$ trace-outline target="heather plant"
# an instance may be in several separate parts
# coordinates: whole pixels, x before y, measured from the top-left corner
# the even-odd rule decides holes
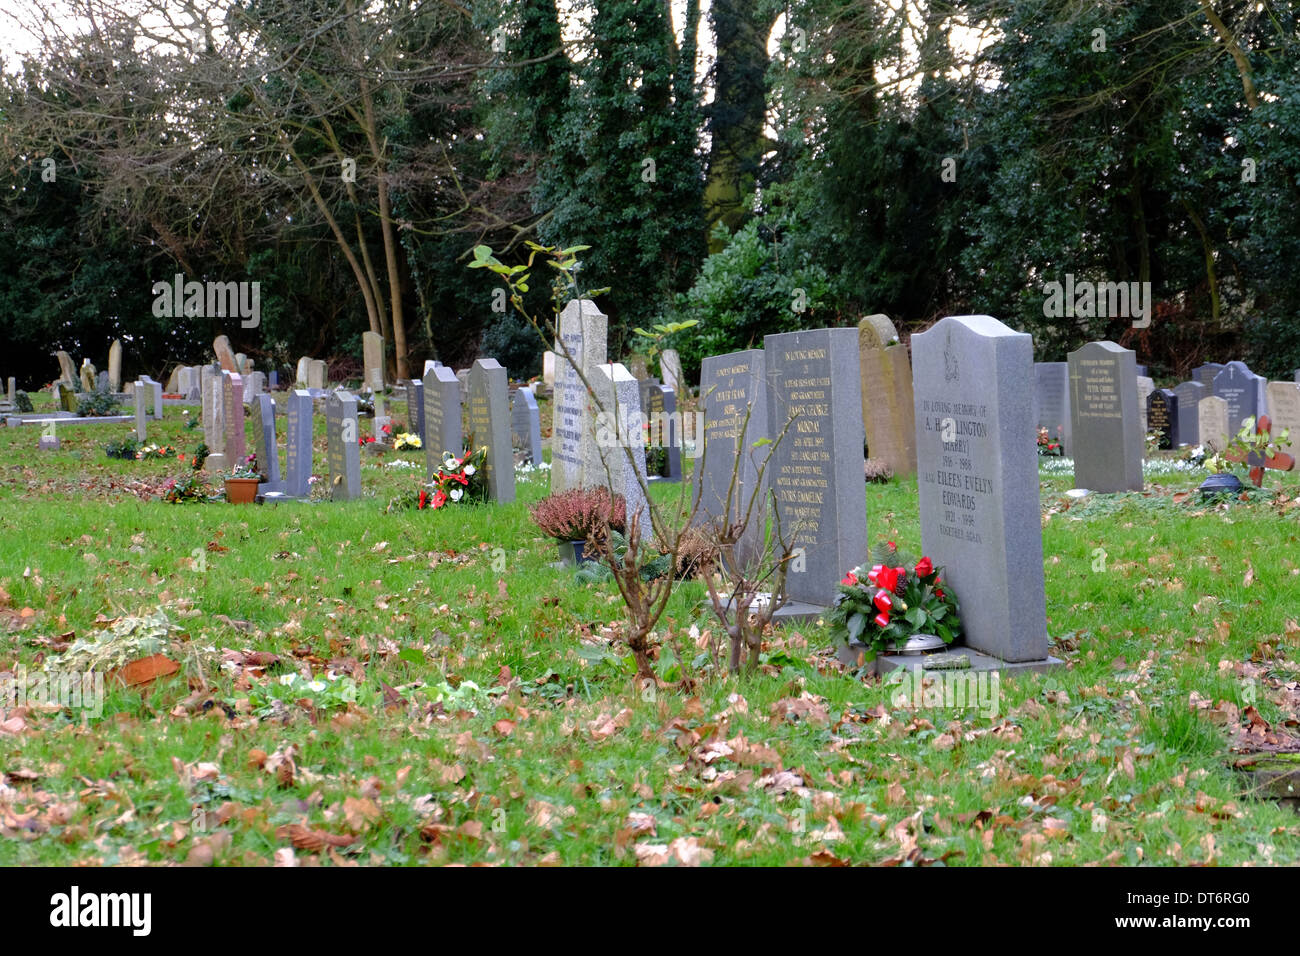
[[[626,527],[626,502],[622,495],[611,495],[608,489],[602,486],[583,489],[572,489],[547,496],[530,507],[530,513],[534,522],[545,535],[561,542],[599,540],[608,535],[610,531],[623,532]]]

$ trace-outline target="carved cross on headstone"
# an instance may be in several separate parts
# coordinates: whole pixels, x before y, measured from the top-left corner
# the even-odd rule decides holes
[[[1234,452],[1223,455],[1227,460],[1239,463],[1250,465],[1249,476],[1255,487],[1261,487],[1265,469],[1273,469],[1281,471],[1291,471],[1295,465],[1295,458],[1287,453],[1279,451],[1269,458],[1254,452],[1247,454],[1240,452]],[[1260,415],[1257,421],[1255,430],[1257,434],[1265,434],[1270,432],[1272,423],[1268,415]]]

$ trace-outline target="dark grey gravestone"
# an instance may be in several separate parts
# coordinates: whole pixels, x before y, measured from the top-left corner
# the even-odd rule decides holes
[[[259,485],[259,493],[282,492],[275,421],[275,403],[270,395],[263,392],[256,395],[250,402],[254,440],[254,446],[259,468],[267,480]]]
[[[745,350],[702,359],[699,402],[704,418],[702,446],[693,471],[692,500],[695,505],[695,524],[737,524],[754,501],[753,515],[737,548],[737,558],[748,565],[762,557],[763,525],[766,473],[760,486],[760,473],[771,450],[770,444],[758,444],[772,439],[768,426],[765,351]],[[735,488],[731,486],[733,471],[736,476]]]
[[[1144,377],[1148,377],[1149,375],[1147,366],[1138,364],[1135,367],[1137,376]]]
[[[273,370],[268,373],[268,388],[274,390],[279,388],[279,375],[278,371]]]
[[[658,454],[662,461],[660,468],[648,478],[677,482],[681,481],[681,448],[683,432],[681,415],[677,410],[676,392],[671,388],[650,381],[641,383],[641,405],[647,428],[647,455],[652,448],[663,449]]]
[[[459,458],[464,450],[462,430],[462,419],[459,381],[450,369],[441,365],[435,365],[426,372],[423,382],[423,395],[426,436],[423,440],[426,457],[427,480],[432,480],[441,466],[446,454]]]
[[[1206,363],[1192,370],[1193,379],[1212,390],[1215,377],[1225,366],[1219,363]]]
[[[1046,428],[1050,439],[1062,445],[1064,454],[1069,455],[1072,450],[1070,438],[1071,429],[1069,395],[1069,369],[1068,362],[1034,363],[1036,420],[1039,428]]]
[[[1075,467],[1074,487],[1106,493],[1142,489],[1143,436],[1140,431],[1135,353],[1109,341],[1089,343],[1069,355],[1073,455]]]
[[[1166,450],[1179,447],[1177,396],[1170,389],[1155,389],[1147,398],[1147,430],[1155,435],[1158,449]]]
[[[857,328],[807,330],[764,337],[769,422],[774,442],[785,428],[785,435],[772,450],[768,471],[768,484],[774,491],[782,535],[792,540],[797,553],[787,577],[786,595],[792,600],[829,606],[837,595],[838,581],[868,558],[867,524],[861,450],[865,441],[861,400],[861,369]],[[1032,390],[1027,390],[1026,401],[1032,401]]]
[[[1234,435],[1240,430],[1245,419],[1258,416],[1266,407],[1266,380],[1250,371],[1243,362],[1234,361],[1229,363],[1214,377],[1213,394],[1227,402],[1229,434]]]
[[[406,395],[408,410],[408,429],[420,438],[422,446],[426,439],[425,431],[424,386],[422,379],[412,379],[407,382]]]
[[[1031,336],[1015,332],[991,316],[946,317],[926,332],[912,336],[918,459],[918,484],[923,550],[942,571],[960,603],[966,642],[971,648],[1010,663],[1048,659],[1038,472],[1033,409],[1034,378]],[[1084,441],[1076,427],[1075,442]]]
[[[507,371],[494,359],[478,359],[467,373],[469,397],[468,402],[468,426],[471,448],[487,447],[486,476],[489,500],[507,504],[515,500],[515,482],[513,454],[511,444],[508,380]]]
[[[520,388],[515,390],[512,400],[511,427],[512,445],[526,452],[528,462],[533,465],[542,464],[543,458],[540,431],[540,414],[536,399],[530,388]]]
[[[282,490],[285,494],[295,498],[306,498],[310,496],[310,477],[312,473],[313,458],[312,445],[313,399],[307,390],[291,390],[286,397],[286,465],[287,479]]]
[[[110,384],[109,373],[106,371],[98,371],[96,378],[96,390],[105,391],[109,390]]]
[[[1177,401],[1176,431],[1178,444],[1195,446],[1200,443],[1199,424],[1199,401],[1209,393],[1209,389],[1199,382],[1187,381],[1176,386],[1173,391]]]
[[[332,500],[351,500],[361,497],[359,433],[356,397],[344,390],[337,390],[329,394],[326,402],[329,478],[329,492]]]

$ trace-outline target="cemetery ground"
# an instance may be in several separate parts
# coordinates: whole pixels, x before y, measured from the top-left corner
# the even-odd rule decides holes
[[[102,451],[126,426],[61,428],[61,450],[37,453],[35,428],[0,429],[0,618],[5,630],[2,669],[31,671],[118,619],[164,613],[178,627],[167,650],[182,670],[140,689],[109,686],[101,715],[85,716],[49,703],[7,708],[0,726],[0,863],[420,864],[450,862],[510,864],[1272,864],[1300,857],[1300,818],[1238,766],[1245,750],[1297,749],[1297,684],[1300,481],[1287,474],[1246,500],[1206,505],[1190,494],[1203,472],[1151,476],[1147,493],[1067,499],[1070,477],[1044,472],[1043,525],[1049,628],[1060,669],[1004,677],[993,707],[897,706],[886,682],[835,662],[824,625],[783,626],[766,643],[759,672],[739,679],[712,673],[700,648],[718,629],[702,610],[703,585],[683,583],[661,625],[660,687],[650,695],[633,689],[631,664],[610,636],[623,617],[612,583],[580,583],[530,521],[527,506],[547,493],[545,472],[520,482],[517,503],[385,513],[385,502],[423,477],[423,453],[362,455],[365,498],[344,504],[170,505],[157,499],[164,479],[185,474],[184,463],[110,461]],[[919,552],[916,482],[866,485],[870,534]],[[172,406],[149,435],[188,454],[201,438]],[[659,501],[676,500],[677,486],[654,486]],[[323,464],[323,421],[317,418],[317,468]]]

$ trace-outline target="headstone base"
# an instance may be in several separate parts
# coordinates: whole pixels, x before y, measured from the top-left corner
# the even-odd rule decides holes
[[[1051,656],[1039,661],[1009,662],[967,647],[953,647],[943,651],[930,654],[888,654],[877,657],[875,661],[875,672],[880,675],[901,667],[913,667],[920,666],[938,675],[952,670],[960,672],[977,672],[996,671],[1012,673],[1044,673],[1064,664],[1063,660]],[[856,666],[860,655],[867,647],[862,644],[840,645],[836,652],[837,659],[848,667]],[[971,662],[969,668],[933,667],[936,663],[949,661],[962,656]]]

